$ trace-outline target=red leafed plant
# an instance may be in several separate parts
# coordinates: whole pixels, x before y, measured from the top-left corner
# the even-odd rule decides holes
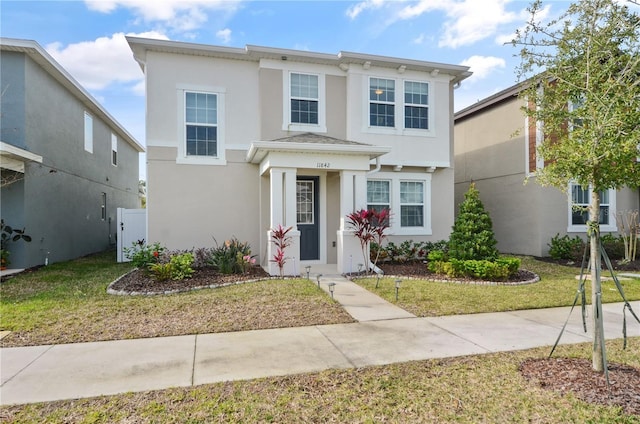
[[[291,237],[287,235],[292,229],[294,227],[289,227],[285,228],[280,225],[276,228],[271,229],[272,235],[272,242],[276,248],[276,252],[273,257],[271,261],[276,263],[279,269],[281,278],[285,277],[284,276],[284,267],[288,258],[285,255],[285,250],[291,243]]]
[[[367,252],[369,245],[372,241],[381,246],[383,241],[386,237],[386,232],[390,226],[391,211],[387,207],[379,211],[375,209],[362,209],[347,215],[347,222],[353,228],[355,236],[359,239],[363,255],[366,272],[370,269],[369,264],[369,256]],[[376,267],[379,257],[379,250],[373,264]]]

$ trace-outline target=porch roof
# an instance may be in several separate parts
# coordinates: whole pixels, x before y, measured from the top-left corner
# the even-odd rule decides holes
[[[368,156],[370,160],[375,159],[391,151],[391,147],[385,146],[377,146],[351,141],[339,139],[314,133],[304,133],[277,139],[270,141],[256,141],[252,143],[246,157],[247,162],[258,164],[271,152],[306,153],[314,153],[359,156]]]
[[[43,157],[5,142],[0,141],[0,168],[5,169],[9,169],[17,172],[24,173],[24,162],[28,161],[42,163]]]

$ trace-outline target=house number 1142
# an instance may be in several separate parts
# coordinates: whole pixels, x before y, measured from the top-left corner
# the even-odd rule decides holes
[[[318,162],[316,166],[318,168],[330,168],[330,163],[328,162]]]

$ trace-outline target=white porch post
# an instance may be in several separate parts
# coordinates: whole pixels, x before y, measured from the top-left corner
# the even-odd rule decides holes
[[[340,227],[337,233],[337,270],[341,273],[350,273],[358,270],[357,264],[364,263],[365,259],[362,252],[359,240],[355,237],[352,229],[348,227],[346,216],[351,213],[360,209],[366,208],[366,175],[365,171],[341,171],[340,188]]]
[[[287,259],[284,269],[284,275],[299,275],[299,267],[300,233],[297,229],[296,220],[296,169],[271,168],[270,172],[270,227],[267,234],[268,240],[268,247],[267,252],[268,258],[268,272],[272,275],[279,275],[280,270],[275,262],[272,262],[273,258],[276,253],[276,249],[272,241],[272,229],[282,225],[283,228],[292,227],[288,234],[291,239],[291,244],[285,250],[285,255]]]

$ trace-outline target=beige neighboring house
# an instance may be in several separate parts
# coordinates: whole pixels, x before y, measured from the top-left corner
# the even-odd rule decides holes
[[[274,254],[270,230],[280,225],[291,228],[293,243],[286,251],[286,274],[299,274],[305,265],[336,264],[339,272],[350,272],[363,262],[359,243],[344,220],[347,214],[365,207],[390,207],[393,214],[391,239],[436,240],[448,238],[454,218],[453,127],[453,89],[469,76],[468,67],[347,52],[328,54],[255,46],[234,48],[127,37],[131,48],[146,77],[147,115],[148,240],[161,242],[171,249],[213,246],[233,237],[250,244],[260,263],[273,274],[279,272],[270,260]]]
[[[536,171],[545,165],[536,155],[536,149],[543,139],[542,127],[534,122],[530,122],[521,109],[522,101],[517,98],[523,85],[517,84],[455,113],[455,194],[456,204],[462,201],[470,183],[475,182],[481,198],[492,219],[498,247],[501,252],[539,256],[547,256],[551,239],[555,234],[586,237],[587,213],[581,213],[572,208],[573,204],[587,206],[590,201],[590,188],[573,184],[567,187],[567,194],[555,188],[543,187],[536,182]],[[607,191],[602,194],[601,219],[601,232],[615,234],[617,230],[615,216],[617,211],[625,211],[639,208],[640,193],[638,188]]]

